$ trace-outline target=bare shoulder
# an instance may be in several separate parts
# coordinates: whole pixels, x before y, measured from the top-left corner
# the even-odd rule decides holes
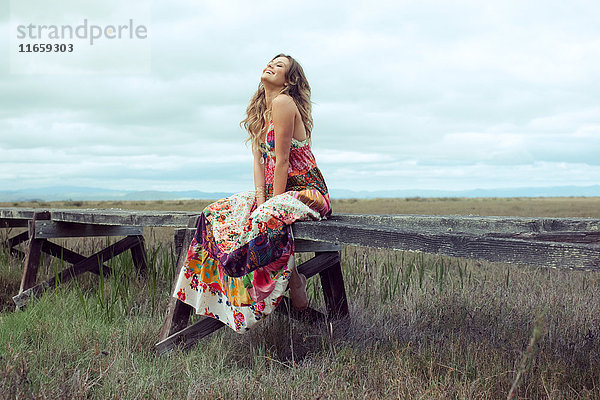
[[[295,103],[289,95],[285,94],[279,94],[273,99],[272,104],[272,109],[281,112],[295,112],[297,108]]]

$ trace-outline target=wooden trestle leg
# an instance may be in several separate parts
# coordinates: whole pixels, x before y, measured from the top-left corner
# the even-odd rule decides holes
[[[140,236],[136,236],[138,243],[131,248],[131,253],[134,265],[136,266],[140,275],[145,276],[147,269],[145,246],[144,238],[141,234]]]
[[[28,250],[26,254],[19,294],[35,285],[37,277],[43,245],[46,240],[44,239],[36,239],[34,234],[35,226],[35,222],[39,220],[50,220],[50,213],[46,211],[34,213],[33,218],[29,223],[29,230],[28,235],[29,239]]]
[[[34,212],[33,219],[29,221],[29,228],[27,234],[29,238],[28,250],[25,257],[23,272],[19,294],[13,297],[16,307],[20,308],[26,305],[30,299],[40,296],[44,292],[62,282],[66,282],[83,273],[90,272],[98,274],[102,271],[103,275],[107,276],[111,274],[111,269],[102,263],[130,249],[133,261],[142,275],[147,269],[142,228],[137,226],[103,225],[80,223],[72,223],[52,221],[50,211]],[[87,236],[125,236],[124,238],[88,257],[82,255],[49,241],[49,238],[84,237]],[[36,284],[37,277],[42,251],[73,265],[56,273],[54,277]]]
[[[70,267],[58,272],[56,276],[49,279],[36,285],[35,282],[34,270],[32,268],[27,280],[24,272],[23,282],[31,282],[28,287],[22,286],[23,288],[18,295],[14,296],[13,300],[18,308],[23,307],[33,297],[38,297],[45,291],[50,288],[54,288],[58,282],[66,282],[85,272],[90,272],[99,269],[103,262],[112,258],[140,244],[136,236],[129,236],[122,239],[110,246],[76,263]],[[32,258],[32,266],[35,267],[35,274],[39,265],[39,255],[41,252],[41,247],[39,248],[37,260],[37,265],[34,264],[35,259]],[[29,268],[29,264],[26,264],[26,268]],[[43,242],[40,246],[44,245]]]
[[[173,334],[182,330],[187,327],[193,308],[174,297],[170,295],[165,316],[161,330],[159,334],[159,343],[163,341]],[[175,291],[175,286],[181,270],[186,260],[188,247],[192,240],[194,233],[193,228],[197,221],[197,217],[192,217],[188,223],[188,229],[183,229],[175,231],[175,248],[179,250],[177,262],[171,294]],[[170,349],[175,345],[176,341],[168,348]]]
[[[321,284],[323,289],[325,301],[327,309],[327,315],[329,320],[337,319],[347,317],[349,313],[347,300],[341,267],[341,264],[338,257],[338,261],[334,263],[328,268],[320,272]]]

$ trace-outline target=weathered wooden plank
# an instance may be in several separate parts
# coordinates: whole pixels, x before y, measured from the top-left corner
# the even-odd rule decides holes
[[[294,238],[294,245],[296,253],[305,252],[316,252],[337,251],[341,251],[342,247],[340,243],[333,243],[321,241],[318,241]]]
[[[118,236],[141,236],[143,231],[141,226],[98,225],[82,223],[76,223],[49,221],[37,221],[35,225],[35,238],[57,238],[80,237]]]
[[[24,227],[28,227],[28,219],[14,219],[0,218],[0,228],[9,228]]]
[[[489,237],[450,233],[437,233],[409,232],[386,226],[361,225],[352,225],[330,221],[327,225],[319,223],[301,225],[296,231],[295,236],[299,238],[317,240],[326,236],[329,240],[346,244],[402,250],[407,250],[492,261],[543,266],[589,269],[600,269],[600,245],[588,244],[544,242],[518,239]]]
[[[66,222],[95,224],[100,225],[121,225],[156,226],[186,226],[189,218],[198,215],[200,212],[168,211],[133,210],[99,209],[89,209],[87,210],[52,210],[52,220]]]
[[[88,272],[94,269],[99,269],[100,264],[139,244],[137,237],[127,237],[81,261],[70,267],[63,270],[58,273],[58,278],[60,282],[66,282],[85,272]],[[39,297],[44,291],[50,288],[54,288],[57,284],[56,277],[54,277],[41,283],[23,290],[17,295],[12,298],[18,308],[25,306],[31,298]]]
[[[555,232],[564,231],[587,232],[600,232],[600,218],[561,218],[519,217],[490,216],[432,215],[367,215],[353,214],[335,214],[327,220],[315,222],[311,221],[297,222],[297,226],[320,224],[326,226],[330,223],[341,222],[356,225],[369,225],[388,226],[409,231],[420,230],[435,232],[461,232],[473,234],[483,234],[491,232],[517,233],[522,232]],[[51,209],[52,220],[56,221],[112,225],[177,226],[185,227],[190,217],[197,217],[199,212],[106,209]],[[31,219],[34,212],[41,210],[29,208],[9,207],[0,209],[0,218],[19,219]]]
[[[20,288],[20,293],[34,286],[36,281],[44,239],[35,239],[33,234],[36,221],[42,220],[46,220],[50,218],[50,212],[38,212],[34,214],[33,213],[31,221],[29,221],[29,229],[28,234],[29,238],[29,244],[25,259],[23,273]]]
[[[299,273],[301,273],[309,278],[322,271],[334,265],[340,261],[340,257],[339,252],[324,252],[319,254],[307,261],[301,264],[297,268]]]
[[[566,231],[562,232],[534,232],[512,233],[489,233],[485,235],[490,237],[511,238],[527,240],[548,241],[566,243],[579,243],[600,244],[600,232],[577,232]]]
[[[197,216],[200,212],[196,211],[164,211],[142,210],[102,209],[42,209],[18,207],[6,207],[0,209],[0,218],[11,219],[23,219],[28,220],[32,219],[35,212],[44,211],[50,211],[52,216],[51,219],[55,221],[104,225],[128,225],[151,226],[186,226],[189,218],[193,216]]]
[[[45,211],[41,209],[18,207],[7,207],[3,208],[0,208],[0,218],[14,219],[18,219],[31,220],[33,217],[34,213],[43,211]]]
[[[196,323],[181,330],[156,343],[155,349],[158,354],[164,354],[170,351],[177,346],[181,345],[183,349],[187,349],[194,345],[199,340],[204,337],[225,326],[227,326],[222,322],[210,317],[205,317],[205,318]]]

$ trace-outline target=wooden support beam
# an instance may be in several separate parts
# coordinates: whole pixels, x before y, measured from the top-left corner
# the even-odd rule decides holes
[[[46,210],[41,212],[37,212],[33,214],[32,219],[29,223],[29,244],[25,259],[23,273],[19,293],[22,293],[35,285],[40,262],[43,243],[46,239],[37,239],[34,237],[35,225],[36,221],[47,220],[50,218],[50,213]]]
[[[12,248],[20,244],[29,240],[29,231],[25,231],[13,237],[8,239],[8,244],[9,248]]]
[[[19,250],[14,248],[16,246],[20,244],[29,240],[29,232],[25,231],[13,237],[8,239],[7,246],[9,250],[11,255],[19,258],[23,258],[27,255],[25,253]]]
[[[336,263],[340,261],[340,256],[338,252],[324,252],[320,253],[311,259],[305,262],[298,266],[298,272],[304,275],[309,278],[332,266]]]
[[[45,240],[42,246],[42,251],[47,254],[59,259],[63,260],[70,264],[76,264],[84,261],[87,257],[72,251],[47,240]],[[107,277],[111,275],[111,268],[104,264],[102,267],[103,276]],[[90,271],[96,274],[100,274],[99,268],[96,267],[91,269]]]
[[[11,228],[24,227],[28,227],[28,219],[16,219],[0,218],[0,228]]]
[[[340,243],[334,242],[317,241],[313,240],[299,239],[294,239],[294,245],[296,253],[305,252],[322,252],[341,251],[342,247]]]
[[[142,226],[136,226],[102,225],[96,225],[81,223],[58,222],[57,221],[40,221],[35,224],[34,238],[57,238],[80,237],[120,236],[142,236]]]
[[[179,331],[156,343],[155,348],[156,351],[159,355],[167,353],[180,344],[184,350],[192,347],[198,340],[227,325],[216,319],[210,317],[206,317],[198,322]]]
[[[138,244],[134,246],[130,249],[131,251],[133,262],[136,267],[141,275],[145,276],[147,269],[147,265],[145,247],[144,237],[141,235],[133,237],[137,238]]]
[[[74,265],[59,272],[58,277],[59,281],[64,283],[83,273],[98,269],[102,263],[126,251],[139,244],[137,237],[127,237],[79,262]],[[21,291],[18,295],[14,296],[13,300],[18,308],[24,307],[31,298],[39,297],[46,289],[56,287],[56,277],[53,278]]]
[[[349,316],[348,306],[341,266],[338,254],[338,260],[328,268],[319,273],[324,294],[327,311],[328,320],[333,320]]]

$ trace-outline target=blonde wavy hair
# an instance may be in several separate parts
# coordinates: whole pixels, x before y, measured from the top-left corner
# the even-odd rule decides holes
[[[280,93],[289,95],[294,101],[300,113],[306,132],[308,138],[310,139],[313,123],[310,98],[311,94],[311,90],[301,65],[291,56],[283,54],[277,54],[271,61],[279,57],[286,57],[290,62],[285,78],[287,84]],[[239,124],[247,130],[249,135],[245,142],[251,141],[253,149],[260,149],[260,144],[267,132],[268,124],[268,115],[271,110],[266,106],[265,91],[262,81],[258,86],[257,90],[252,97],[246,111],[246,118]]]

